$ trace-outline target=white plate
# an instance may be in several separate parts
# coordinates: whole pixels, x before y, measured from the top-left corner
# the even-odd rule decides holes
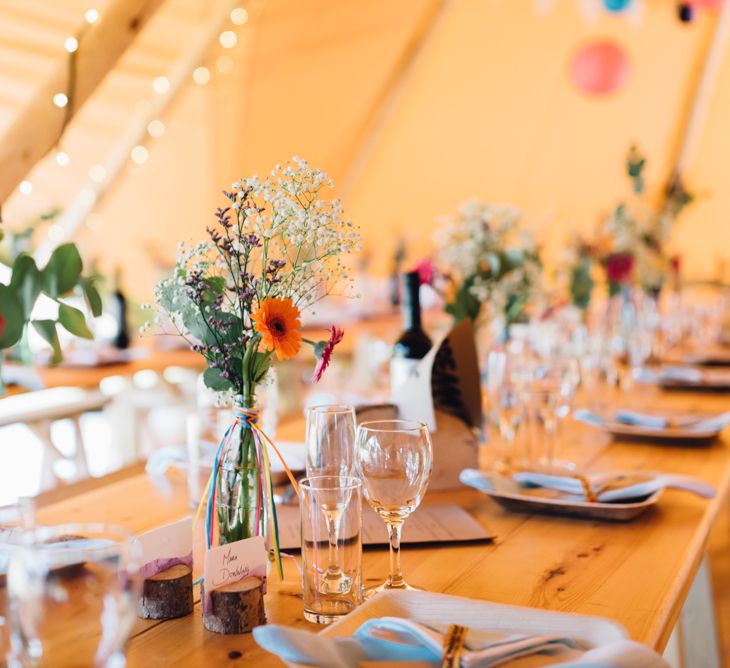
[[[679,440],[696,442],[701,441],[707,441],[715,438],[721,433],[722,429],[693,429],[689,427],[677,427],[653,428],[626,424],[621,422],[606,420],[599,428],[617,437],[666,440]]]
[[[535,487],[525,487],[509,478],[484,474],[484,478],[493,489],[478,489],[509,511],[558,515],[563,515],[585,519],[623,522],[631,520],[658,502],[664,490],[659,490],[643,500],[625,503],[613,503],[587,502],[571,494],[550,489]]]
[[[499,631],[510,633],[555,635],[574,639],[590,649],[617,642],[628,637],[626,630],[619,624],[602,618],[494,603],[472,599],[422,591],[387,591],[379,594],[321,632],[325,636],[351,636],[366,620],[385,616],[402,617],[428,625],[460,624],[476,630]],[[533,657],[519,659],[520,667],[543,666],[561,661],[560,656],[537,655]],[[514,661],[500,665],[511,666]],[[288,664],[298,668],[300,664]]]

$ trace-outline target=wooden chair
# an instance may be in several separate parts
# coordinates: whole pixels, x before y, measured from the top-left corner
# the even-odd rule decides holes
[[[21,423],[26,425],[41,442],[43,447],[43,462],[41,474],[41,490],[49,489],[61,482],[54,470],[56,462],[64,460],[73,462],[75,469],[75,479],[82,479],[89,475],[80,422],[81,415],[87,412],[102,410],[111,399],[99,391],[70,387],[59,387],[20,394],[0,399],[0,427]],[[63,419],[70,419],[74,425],[75,435],[75,450],[72,457],[65,456],[53,442],[51,435],[52,422]]]

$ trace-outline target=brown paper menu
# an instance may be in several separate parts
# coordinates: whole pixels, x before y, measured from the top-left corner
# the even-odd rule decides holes
[[[407,520],[402,542],[404,544],[434,543],[490,540],[494,537],[486,530],[466,511],[454,504],[434,504],[419,507]],[[277,512],[280,546],[282,550],[300,549],[300,523],[298,506],[277,506]],[[367,505],[363,503],[362,528],[362,545],[388,545],[387,529],[383,520]]]

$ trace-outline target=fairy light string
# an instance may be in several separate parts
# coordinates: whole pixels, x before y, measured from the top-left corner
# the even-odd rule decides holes
[[[68,127],[78,107],[79,54],[84,46],[84,40],[92,26],[101,20],[100,12],[93,7],[84,11],[84,24],[75,32],[67,36],[63,42],[64,48],[68,55],[65,86],[60,90],[52,91],[50,103],[63,113],[57,136],[49,153],[55,153],[55,159],[60,167],[65,167],[70,163],[73,156],[63,149],[63,140]],[[239,5],[230,11],[229,21],[232,25],[221,31],[218,41],[226,52],[240,42],[236,31],[249,22],[249,11]],[[191,74],[192,79],[197,85],[204,86],[211,82],[213,69],[201,64]],[[140,144],[130,152],[128,159],[138,164],[146,163],[149,152]],[[152,119],[146,138],[160,138],[164,133],[164,126],[159,119]],[[224,55],[218,58],[217,70],[221,73],[231,72],[234,63],[230,56]],[[22,195],[30,195],[33,191],[33,184],[25,178],[17,188]],[[93,165],[92,170],[96,167],[96,173],[90,180],[97,183],[104,180],[98,165]],[[147,100],[141,98],[137,104]],[[221,64],[224,58],[226,64]],[[167,79],[163,76],[158,78]]]

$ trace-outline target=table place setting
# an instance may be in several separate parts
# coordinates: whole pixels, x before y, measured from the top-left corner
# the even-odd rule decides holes
[[[492,666],[509,666],[518,660],[522,668],[553,665],[567,667],[611,666],[615,668],[664,668],[669,665],[658,655],[643,645],[628,640],[625,630],[614,622],[594,617],[511,606],[423,591],[386,591],[369,600],[352,613],[319,633],[276,625],[261,626],[254,630],[254,638],[261,647],[278,656],[290,667],[312,666],[323,668],[356,668],[371,661],[407,665],[477,668]]]
[[[660,386],[665,389],[705,390],[722,392],[730,390],[730,369],[718,368],[706,368],[686,366],[665,365],[657,373],[652,376],[652,372],[645,372],[647,379],[653,377]]]
[[[667,440],[680,440],[689,442],[708,441],[718,437],[724,428],[730,424],[730,412],[716,414],[691,412],[654,413],[627,409],[618,409],[611,411],[596,411],[588,409],[575,409],[573,413],[573,419],[603,430],[616,437]]]
[[[630,521],[659,501],[664,489],[675,489],[693,493],[704,498],[714,498],[716,491],[711,485],[690,476],[637,472],[566,473],[538,471],[519,471],[507,476],[494,474],[472,469],[465,469],[460,478],[462,483],[487,495],[507,509],[522,512],[540,512],[550,514],[558,514],[587,519],[615,521]]]

